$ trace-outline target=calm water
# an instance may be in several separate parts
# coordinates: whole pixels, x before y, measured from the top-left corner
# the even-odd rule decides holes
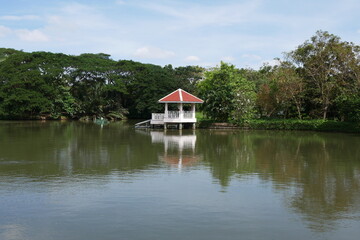
[[[169,130],[165,133],[161,131],[135,130],[130,123],[113,123],[102,128],[98,125],[73,122],[0,122],[0,240],[24,239],[28,240],[77,239],[95,240],[120,239],[207,239],[359,239],[360,233],[360,135],[305,132],[240,131],[208,130],[184,131]]]

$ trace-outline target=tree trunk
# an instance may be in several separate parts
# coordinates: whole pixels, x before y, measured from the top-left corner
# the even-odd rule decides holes
[[[301,112],[301,102],[300,101],[302,100],[298,101],[297,101],[295,97],[293,98],[297,109],[298,116],[300,120],[302,119]]]
[[[327,116],[327,114],[328,106],[325,106],[324,109],[323,116],[323,120],[326,120]]]
[[[297,110],[299,119],[301,120],[302,119],[301,110],[299,106],[297,106]]]

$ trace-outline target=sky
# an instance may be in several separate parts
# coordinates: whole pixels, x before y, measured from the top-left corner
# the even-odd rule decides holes
[[[37,51],[45,51],[75,55],[83,53],[107,53],[115,60],[131,60],[163,66],[169,64],[176,66],[198,65],[205,67],[214,67],[222,61],[231,63],[241,68],[252,68],[257,69],[265,63],[272,65],[276,62],[275,58],[283,58],[283,53],[293,50],[312,36],[319,30],[327,31],[338,36],[343,40],[360,45],[360,0],[354,0],[236,0],[171,0],[4,0],[0,0],[0,48],[12,48],[28,52]]]

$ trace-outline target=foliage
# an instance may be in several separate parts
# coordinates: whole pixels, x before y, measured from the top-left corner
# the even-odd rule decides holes
[[[14,54],[21,52],[22,51],[14,50],[16,49],[6,48],[0,48],[0,62],[5,61],[7,58],[8,57]]]
[[[274,67],[268,72],[267,81],[260,85],[257,97],[257,103],[258,103],[261,115],[266,117],[277,116],[281,115],[285,117],[294,115],[294,109],[296,109],[296,114],[299,119],[303,118],[302,117],[302,113],[304,98],[304,93],[305,85],[303,80],[297,72],[295,68],[291,63],[287,62],[280,62],[280,64]]]
[[[274,81],[269,81],[261,85],[257,93],[257,103],[259,110],[261,116],[271,117],[276,111],[278,108],[278,101],[276,96],[279,91]]]
[[[220,66],[215,68],[210,71],[205,72],[205,79],[198,84],[198,93],[200,98],[204,99],[204,103],[202,107],[203,111],[205,115],[213,119],[220,121],[227,121],[230,117],[232,110],[232,105],[231,103],[233,99],[232,83],[236,77],[236,71],[235,66],[231,65],[221,62]]]
[[[87,53],[75,56],[45,52],[28,53],[8,48],[0,48],[0,119],[26,119],[43,117],[57,119],[61,117],[76,118],[98,116],[116,119],[131,118],[149,118],[152,112],[163,112],[163,106],[157,102],[163,96],[179,88],[198,95],[205,103],[200,107],[204,115],[201,121],[215,121],[236,123],[242,125],[256,118],[271,118],[294,119],[330,119],[355,123],[360,121],[360,47],[350,42],[342,41],[339,37],[324,31],[317,31],[315,35],[292,51],[286,54],[283,60],[278,59],[278,64],[274,66],[264,65],[258,70],[242,68],[238,69],[233,65],[221,62],[219,66],[209,69],[205,69],[198,66],[173,67],[172,65],[160,66],[126,60],[114,61],[105,53],[91,54]],[[310,123],[300,122],[288,128],[318,129]],[[321,126],[336,124],[328,121]]]
[[[197,81],[202,78],[202,68],[193,66],[181,67],[173,69],[171,65],[163,67],[130,61],[121,61],[117,62],[111,59],[109,55],[103,53],[95,54],[82,54],[78,56],[73,56],[43,52],[26,53],[12,49],[0,49],[0,119],[26,119],[43,117],[57,119],[63,116],[71,118],[79,118],[89,116],[100,116],[115,119],[124,119],[127,115],[131,117],[146,118],[150,116],[151,112],[162,111],[162,106],[156,102],[162,97],[178,88],[183,88],[192,92]]]
[[[35,116],[46,112],[52,108],[53,102],[57,97],[54,93],[54,89],[50,87],[43,75],[44,69],[37,66],[37,57],[26,53],[20,52],[7,57],[7,58],[0,66],[0,70],[1,74],[0,79],[1,84],[0,87],[0,115],[6,118],[23,118]]]
[[[242,122],[254,118],[256,112],[255,111],[256,95],[254,82],[249,81],[241,76],[235,78],[232,84],[231,82],[233,99],[231,103],[232,103],[232,108],[231,117],[233,121],[238,122]]]
[[[119,61],[116,66],[116,71],[119,72],[120,77],[126,88],[126,93],[124,96],[125,100],[124,105],[128,106],[130,118],[146,118],[150,117],[152,112],[157,112],[163,109],[162,107],[157,101],[162,97],[170,92],[175,90],[175,82],[172,77],[173,69],[166,67],[163,68],[159,66],[148,64],[144,64],[137,62],[123,60],[125,61]]]
[[[341,120],[344,121],[356,122],[360,122],[360,94],[359,92],[356,96],[355,94],[341,95],[337,96],[335,100],[336,107],[338,110],[340,117]]]
[[[70,75],[71,77],[71,93],[75,98],[80,110],[80,115],[89,115],[104,116],[108,112],[114,110],[116,111],[120,104],[119,104],[117,99],[109,97],[110,94],[116,96],[117,92],[123,93],[123,86],[118,86],[114,72],[115,61],[111,60],[104,54],[83,54],[75,59]]]
[[[336,97],[340,94],[347,94],[355,89],[358,90],[360,68],[359,61],[360,48],[352,43],[346,42],[342,42],[339,37],[324,31],[317,31],[315,35],[310,39],[293,51],[287,54],[288,59],[302,69],[303,77],[307,83],[307,93],[315,108],[318,108],[318,112],[322,112],[322,116],[325,121],[330,110],[334,107]],[[335,115],[339,114],[335,112]]]
[[[199,81],[203,79],[204,68],[197,66],[188,66],[184,67],[178,67],[174,69],[175,79],[179,89],[180,87],[183,89],[188,92],[195,92],[196,90],[196,86]]]
[[[234,65],[231,65],[221,62],[219,67],[215,67],[209,71],[205,72],[205,79],[198,83],[198,93],[201,98],[205,100],[202,109],[205,115],[210,118],[219,121],[241,121],[253,117],[254,111],[255,97],[254,84],[243,78],[238,69],[236,69]]]
[[[331,120],[310,120],[288,119],[254,119],[249,121],[245,124],[239,126],[251,129],[272,130],[302,130],[321,131],[344,132],[360,132],[360,125],[357,123],[346,122],[342,122]]]

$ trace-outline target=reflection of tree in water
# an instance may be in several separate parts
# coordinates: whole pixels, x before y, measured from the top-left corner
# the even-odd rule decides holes
[[[150,165],[156,163],[156,156],[158,149],[154,148],[149,145],[149,137],[140,136],[134,133],[134,130],[129,126],[119,127],[120,122],[108,125],[102,128],[93,124],[83,124],[75,128],[72,140],[65,149],[61,149],[57,154],[62,157],[56,158],[63,163],[67,164],[67,168],[77,173],[79,171],[82,173],[106,174],[112,171],[125,171],[130,172],[145,169]],[[66,159],[71,161],[68,165]]]
[[[310,227],[317,231],[325,231],[351,215],[358,216],[360,205],[360,147],[360,137],[356,135],[323,133],[254,131],[256,132],[196,130],[196,146],[188,147],[184,145],[182,156],[201,156],[202,163],[209,168],[213,176],[224,187],[228,186],[232,178],[243,178],[250,175],[255,175],[264,180],[272,182],[276,192],[284,194],[285,201],[289,208],[303,216]],[[151,144],[152,139],[150,134],[140,134],[128,125],[120,126],[122,123],[111,124],[100,128],[100,126],[75,122],[71,123],[52,122],[40,123],[25,122],[13,123],[0,125],[0,175],[23,176],[30,178],[76,175],[100,175],[132,173],[151,168],[155,165],[159,166],[159,156],[170,157],[179,157],[179,145],[169,146],[167,152],[164,151],[164,142]]]
[[[197,144],[199,150],[204,156],[204,161],[209,164],[212,173],[214,178],[218,179],[222,186],[228,186],[232,175],[233,176],[236,172],[238,177],[243,177],[247,174],[252,174],[255,170],[255,162],[253,158],[252,141],[251,143],[250,135],[236,131],[223,131],[219,130],[213,131],[200,131],[196,134],[199,136]]]
[[[360,142],[358,138],[340,134],[320,134],[298,133],[293,137],[293,133],[280,133],[257,140],[255,152],[257,169],[263,179],[275,181],[275,188],[280,188],[293,185],[296,194],[292,194],[284,188],[287,202],[295,212],[302,213],[305,219],[309,221],[311,228],[318,231],[322,231],[330,227],[336,220],[343,219],[343,214],[348,214],[353,207],[358,208],[360,207],[353,205],[359,202],[360,198],[359,192],[360,188],[360,161],[359,163],[360,152],[358,148]]]
[[[114,171],[123,172],[133,172],[145,169],[157,162],[157,153],[162,148],[150,145],[150,137],[139,136],[138,134],[134,134],[134,129],[125,126],[119,127],[121,122],[108,125],[101,128],[97,125],[90,123],[89,124],[77,122],[68,123],[56,122],[22,122],[18,124],[1,125],[0,131],[4,134],[0,140],[1,160],[2,165],[0,169],[0,174],[7,174],[11,173],[28,177],[39,177],[58,176],[78,174],[107,174]],[[16,139],[14,142],[10,139]]]
[[[209,162],[213,175],[223,186],[227,186],[232,176],[241,178],[247,174],[256,174],[265,181],[272,181],[276,191],[284,194],[287,205],[296,212],[302,214],[311,227],[317,231],[325,231],[339,220],[343,219],[353,211],[359,211],[360,195],[360,147],[360,138],[354,135],[298,132],[218,132],[207,133],[205,137],[198,140],[201,144],[205,162]]]

